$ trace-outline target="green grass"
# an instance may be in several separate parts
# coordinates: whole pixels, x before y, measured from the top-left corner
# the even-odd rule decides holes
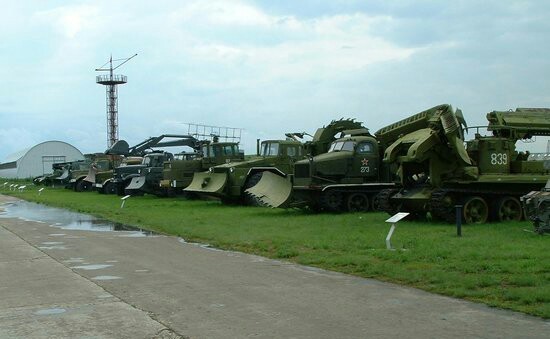
[[[190,201],[176,198],[162,199],[151,196],[131,197],[120,210],[120,197],[102,195],[95,193],[77,193],[62,189],[47,189],[39,196],[34,185],[26,192],[9,192],[0,185],[0,191],[29,200],[88,213],[115,221],[183,237],[188,241],[208,243],[218,248],[236,250],[351,274],[413,286],[424,290],[523,312],[550,319],[550,237],[532,234],[532,225],[527,222],[463,226],[463,237],[457,237],[454,226],[432,222],[400,222],[392,240],[395,251],[386,250],[384,241],[390,226],[384,222],[388,216],[382,213],[330,214],[310,214],[302,211],[232,206],[226,206],[214,201]]]

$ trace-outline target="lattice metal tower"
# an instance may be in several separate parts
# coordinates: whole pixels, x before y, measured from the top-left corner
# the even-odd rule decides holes
[[[128,58],[113,60],[111,55],[110,60],[101,67],[96,69],[96,71],[107,71],[110,73],[96,76],[96,83],[106,86],[107,116],[107,143],[110,148],[118,139],[118,90],[116,86],[127,83],[127,77],[123,75],[116,75],[112,72],[137,55],[136,54]],[[113,68],[113,62],[118,62],[120,63]],[[109,65],[109,68],[103,68],[108,65]]]

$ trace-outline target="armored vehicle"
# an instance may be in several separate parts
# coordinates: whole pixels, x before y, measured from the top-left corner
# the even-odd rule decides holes
[[[347,130],[356,130],[362,128],[362,124],[351,119],[332,120],[328,125],[318,129],[310,141],[301,144],[300,140],[308,133],[286,133],[288,140],[272,140],[262,141],[260,148],[260,158],[239,163],[230,163],[212,167],[207,173],[196,173],[191,184],[183,191],[192,192],[201,195],[207,195],[219,197],[228,202],[239,202],[251,205],[257,205],[262,203],[257,196],[245,193],[246,190],[256,185],[261,179],[264,174],[271,177],[269,173],[277,175],[284,178],[294,172],[294,163],[309,156],[313,156],[320,153],[326,152],[329,146],[337,134]]]
[[[524,212],[527,219],[533,221],[535,232],[541,234],[545,233],[550,233],[550,178],[547,182],[545,187],[539,191],[533,191],[522,197],[521,200],[523,204]]]
[[[160,182],[160,195],[164,196],[169,194],[169,196],[183,193],[183,189],[187,187],[192,181],[194,173],[206,171],[211,167],[230,162],[239,162],[244,160],[244,153],[239,152],[238,143],[234,142],[219,142],[217,138],[212,141],[201,141],[201,152],[176,154],[173,160],[164,162],[163,166],[162,179]]]
[[[467,223],[484,223],[491,220],[495,221],[520,220],[523,214],[519,198],[529,192],[542,188],[550,176],[550,168],[541,161],[528,160],[528,153],[517,152],[515,145],[518,140],[527,140],[535,136],[550,136],[550,109],[528,108],[519,108],[514,111],[494,111],[487,114],[488,124],[487,129],[493,135],[483,136],[477,132],[474,139],[464,143],[464,128],[467,128],[460,110],[454,111],[450,105],[440,105],[391,125],[379,131],[379,135],[399,134],[399,138],[385,149],[384,156],[384,163],[398,165],[398,174],[402,188],[384,190],[378,196],[379,207],[391,214],[397,211],[409,212],[416,216],[424,216],[428,211],[432,217],[451,222],[455,220],[455,205],[462,205],[462,220]],[[412,121],[418,126],[417,130],[401,134],[399,130],[401,125]]]

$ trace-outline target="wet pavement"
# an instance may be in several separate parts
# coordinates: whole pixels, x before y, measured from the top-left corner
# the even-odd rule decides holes
[[[70,338],[83,336],[97,338],[251,338],[393,338],[397,337],[420,338],[547,338],[550,328],[550,323],[537,318],[432,294],[409,288],[235,252],[222,251],[167,236],[127,236],[139,231],[100,231],[63,228],[64,222],[53,220],[41,222],[6,217],[6,213],[16,213],[8,208],[0,222],[0,338]],[[0,195],[0,204],[11,198]]]

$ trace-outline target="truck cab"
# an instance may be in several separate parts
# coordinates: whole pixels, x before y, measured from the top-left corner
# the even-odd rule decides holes
[[[164,162],[163,167],[163,177],[159,185],[163,191],[170,195],[179,193],[191,183],[194,173],[208,170],[211,167],[230,162],[238,162],[244,160],[244,154],[240,152],[237,142],[204,142],[200,149],[200,152],[188,153],[182,153],[176,156],[173,160]]]
[[[371,136],[352,136],[339,139],[333,142],[330,146],[328,152],[316,156],[309,159],[298,161],[295,165],[294,184],[300,186],[314,185],[320,180],[319,184],[336,183],[341,183],[358,184],[371,181],[378,180],[380,155],[379,146],[376,139]]]
[[[238,201],[252,204],[252,202],[246,202],[245,189],[252,187],[260,180],[261,176],[264,171],[274,171],[285,176],[293,171],[293,166],[296,161],[304,158],[305,152],[302,143],[294,140],[266,140],[261,143],[260,150],[261,150],[260,157],[251,160],[239,162],[232,162],[212,167],[206,172],[195,174],[191,183],[184,191],[204,196],[212,196],[220,198],[227,201]]]

